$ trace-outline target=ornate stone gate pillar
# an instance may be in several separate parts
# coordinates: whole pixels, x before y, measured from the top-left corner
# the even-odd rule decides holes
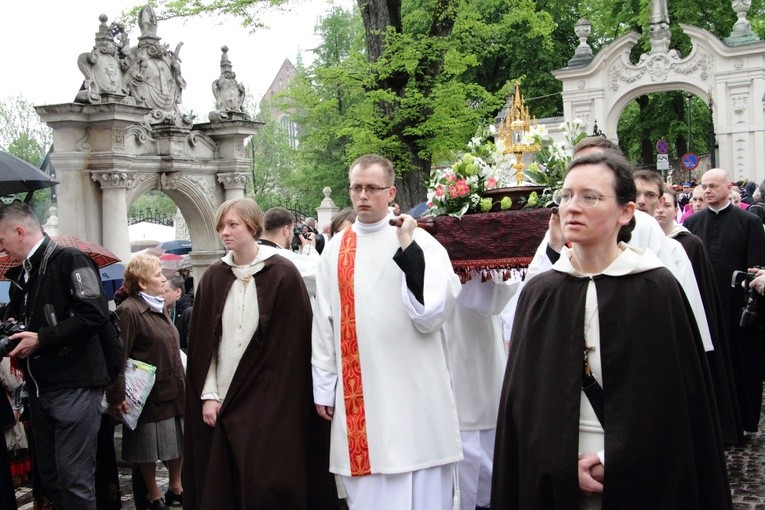
[[[103,244],[111,249],[122,261],[127,261],[130,257],[131,253],[127,215],[126,189],[131,183],[131,179],[128,174],[123,172],[104,171],[92,173],[92,179],[100,184],[102,191],[102,208]]]

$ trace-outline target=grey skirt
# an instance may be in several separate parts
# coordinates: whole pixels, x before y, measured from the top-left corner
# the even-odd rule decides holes
[[[178,416],[156,422],[151,422],[138,425],[135,430],[130,430],[128,426],[123,426],[122,439],[122,459],[128,463],[152,463],[158,460],[163,461],[177,459],[182,457],[183,432],[182,425],[182,417]]]

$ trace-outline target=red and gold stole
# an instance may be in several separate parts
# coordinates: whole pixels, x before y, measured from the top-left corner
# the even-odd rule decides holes
[[[352,477],[370,474],[371,469],[367,436],[362,380],[356,324],[354,279],[356,246],[357,236],[351,227],[347,227],[343,236],[338,257],[338,285],[341,305],[340,326],[341,367],[351,473]]]

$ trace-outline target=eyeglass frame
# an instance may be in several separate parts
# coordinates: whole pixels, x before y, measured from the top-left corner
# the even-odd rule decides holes
[[[658,194],[654,192],[649,190],[650,191],[637,191],[636,195],[636,199],[642,195],[643,196],[647,199],[651,200],[658,199],[663,196],[662,194]]]
[[[393,187],[393,185],[384,187],[373,185],[360,185],[352,185],[347,188],[350,194],[360,195],[362,192],[366,192],[370,196],[391,188]]]
[[[607,195],[603,195],[591,190],[584,191],[584,194],[590,194],[594,195],[595,199],[594,203],[589,204],[583,201],[581,192],[574,194],[569,191],[561,189],[553,191],[552,201],[557,205],[561,207],[568,206],[575,196],[577,198],[577,202],[583,207],[588,208],[595,208],[601,200],[605,198],[614,198],[618,199],[620,197]],[[566,193],[570,194],[570,198],[565,203],[561,203],[562,199],[561,194]]]

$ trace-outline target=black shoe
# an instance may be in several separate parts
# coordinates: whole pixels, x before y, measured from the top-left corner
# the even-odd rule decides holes
[[[159,498],[159,499],[152,501],[149,502],[149,509],[152,510],[166,510],[168,509],[163,498]]]
[[[177,494],[169,489],[165,492],[164,499],[165,503],[167,507],[174,506],[176,503],[181,506],[183,505],[183,494]]]

